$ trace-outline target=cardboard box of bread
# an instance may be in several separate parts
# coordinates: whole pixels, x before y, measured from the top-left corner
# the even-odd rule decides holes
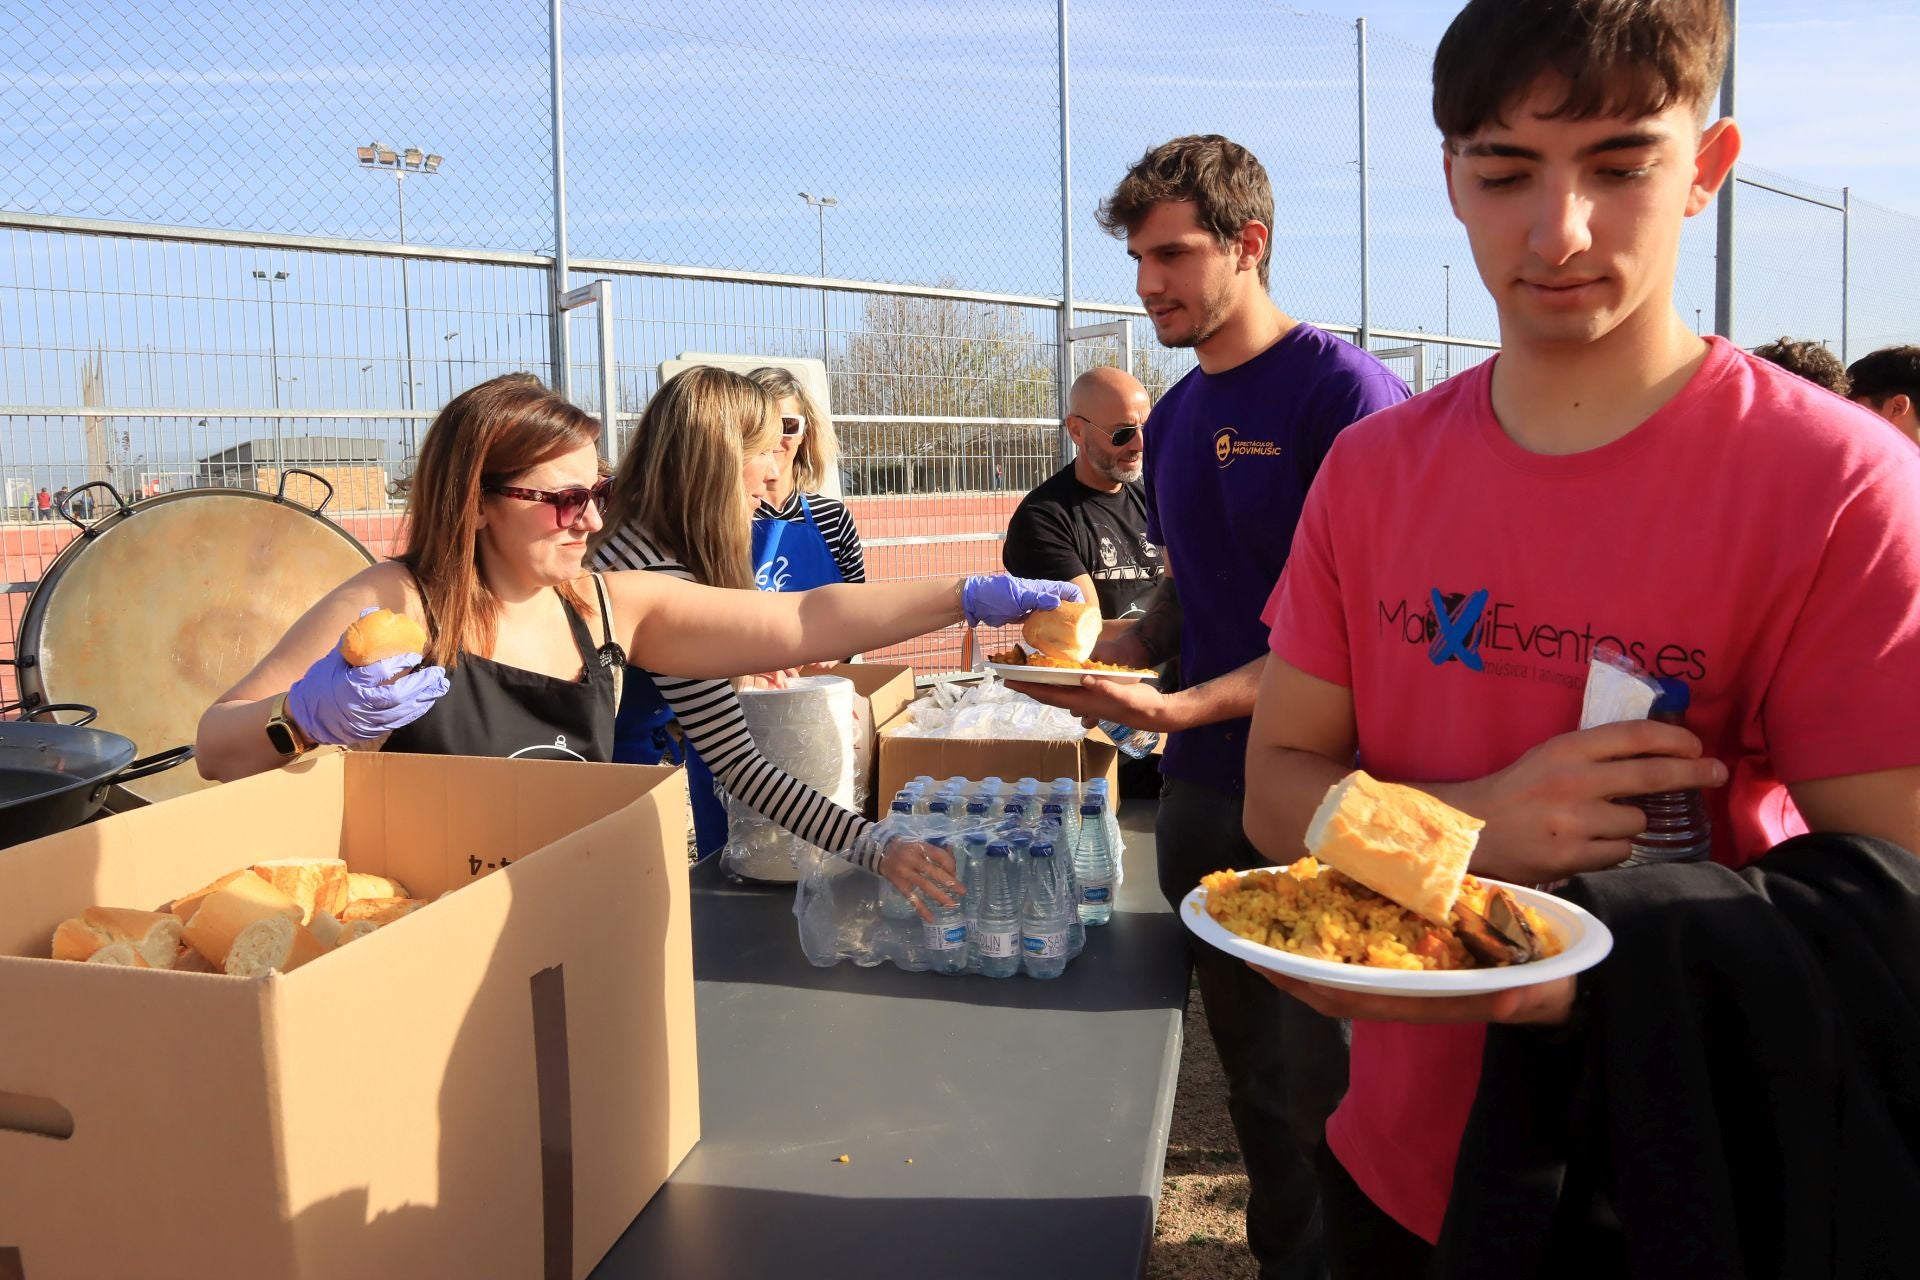
[[[587,1275],[698,1138],[698,1114],[683,775],[677,770],[556,762],[325,752],[285,769],[124,814],[0,852],[0,1274],[12,1255],[29,1280],[250,1276],[285,1278]]]

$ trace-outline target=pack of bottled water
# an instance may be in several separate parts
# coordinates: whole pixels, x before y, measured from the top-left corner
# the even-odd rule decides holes
[[[813,849],[805,857],[795,905],[803,950],[811,963],[826,967],[845,959],[866,967],[887,962],[908,970],[1005,978],[1021,974],[1040,979],[1058,977],[1084,947],[1086,929],[1109,923],[1124,850],[1106,779],[1074,780],[931,778],[914,778],[893,797],[882,824],[884,830],[947,851],[966,892],[950,907],[922,892],[931,920],[922,916],[912,901],[884,877]]]

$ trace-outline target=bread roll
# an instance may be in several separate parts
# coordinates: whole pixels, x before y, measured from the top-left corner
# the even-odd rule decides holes
[[[1088,660],[1092,649],[1100,638],[1102,622],[1097,603],[1063,601],[1053,610],[1038,610],[1027,616],[1023,628],[1023,638],[1036,650],[1059,661],[1081,664]]]
[[[334,946],[338,948],[367,935],[381,927],[381,922],[371,919],[360,919],[343,924]]]
[[[348,903],[371,898],[408,898],[412,895],[400,882],[381,876],[363,873],[349,872],[348,877]]]
[[[349,902],[348,870],[344,860],[333,858],[290,858],[256,863],[249,869],[300,904],[303,923],[311,923],[317,910],[323,910],[337,915]]]
[[[249,969],[261,963],[283,968],[293,949],[295,931],[305,935],[298,904],[259,877],[249,873],[238,877],[224,887],[205,896],[186,925],[183,936],[190,945],[216,967],[231,973],[236,961]]]
[[[410,617],[383,609],[376,609],[351,623],[343,635],[338,648],[343,658],[350,666],[363,666],[402,654],[424,653],[428,645],[428,637],[424,629]]]
[[[1305,833],[1309,854],[1420,916],[1445,926],[1484,823],[1412,787],[1380,782],[1363,771],[1355,771],[1330,788]]]

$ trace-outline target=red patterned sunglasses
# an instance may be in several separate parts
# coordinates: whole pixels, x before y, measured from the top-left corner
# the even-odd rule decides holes
[[[602,516],[606,512],[613,481],[611,477],[604,477],[591,488],[576,486],[556,491],[549,491],[497,484],[483,485],[483,492],[528,501],[548,503],[554,507],[557,528],[566,529],[577,523],[590,501]]]

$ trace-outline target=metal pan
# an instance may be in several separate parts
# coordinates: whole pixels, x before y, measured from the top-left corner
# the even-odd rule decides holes
[[[80,487],[106,491],[98,518],[86,522],[64,512],[81,533],[49,565],[23,613],[15,649],[23,702],[30,713],[48,700],[100,707],[100,727],[149,747],[192,743],[201,713],[266,654],[297,618],[329,591],[373,562],[373,556],[351,534],[321,515],[333,490],[323,477],[289,468],[278,493],[232,488],[189,489],[130,504],[106,481]],[[194,769],[139,777],[120,776],[107,803],[116,810],[210,787]],[[312,510],[285,496],[285,478],[303,474],[327,492]]]
[[[65,710],[83,710],[85,717],[73,723],[26,721],[0,722],[0,849],[83,824],[100,808],[111,786],[157,774],[191,758],[192,747],[177,748],[136,761],[136,744],[121,735],[86,727],[96,716],[93,708],[72,704],[52,704],[39,708],[39,714]]]

